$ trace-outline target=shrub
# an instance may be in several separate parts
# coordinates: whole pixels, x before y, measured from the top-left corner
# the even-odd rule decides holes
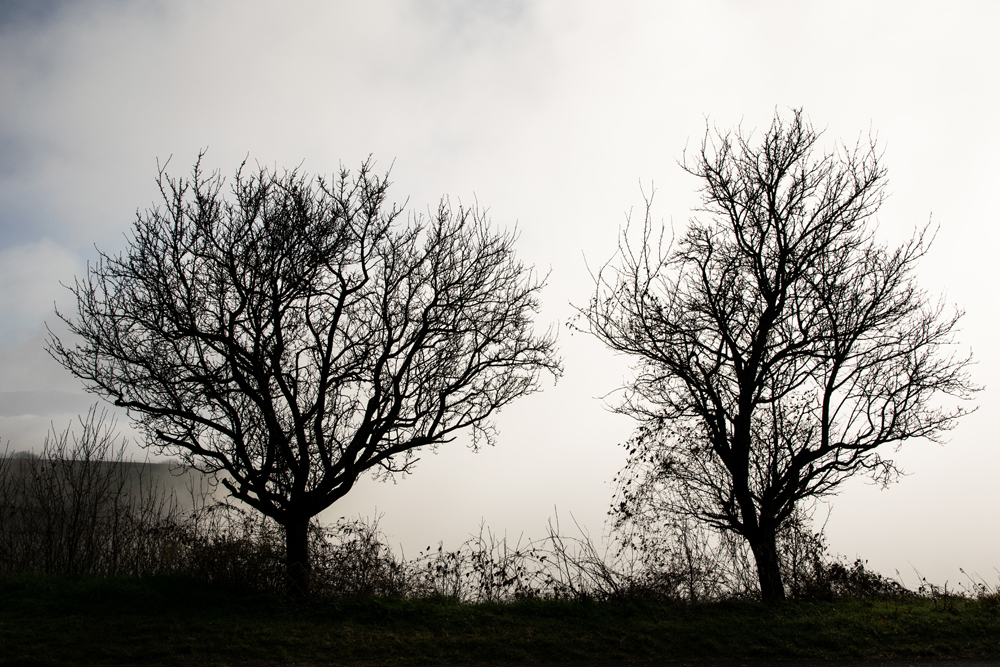
[[[40,456],[17,453],[0,458],[0,576],[29,572],[129,576],[180,574],[208,582],[277,593],[284,592],[284,536],[282,526],[252,510],[215,500],[209,488],[191,489],[191,507],[182,507],[175,494],[157,486],[149,463],[133,463],[125,458],[125,442],[116,434],[114,421],[95,408],[79,418],[80,436],[70,428],[47,436]],[[562,534],[557,515],[542,540],[511,543],[484,527],[453,551],[429,547],[411,560],[396,555],[375,520],[342,519],[326,527],[315,521],[308,527],[315,596],[446,597],[465,602],[500,602],[537,598],[592,600],[648,599],[677,602],[757,597],[756,574],[746,543],[682,517],[618,525],[613,548],[601,551],[578,525],[578,538]],[[789,596],[796,599],[881,598],[908,595],[940,596],[937,588],[924,583],[916,593],[869,569],[860,558],[851,563],[829,557],[822,529],[814,532],[808,513],[798,512],[783,524],[778,540],[782,572]],[[1000,610],[1000,593],[979,579],[966,594]]]

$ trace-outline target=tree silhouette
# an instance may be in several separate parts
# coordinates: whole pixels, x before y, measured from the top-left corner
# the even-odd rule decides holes
[[[867,473],[885,485],[899,473],[883,449],[911,438],[937,438],[965,412],[961,407],[942,407],[939,398],[969,399],[976,390],[965,373],[971,358],[950,352],[960,312],[945,313],[944,303],[932,304],[914,281],[915,266],[931,243],[925,227],[899,248],[889,249],[875,241],[872,220],[883,200],[886,175],[874,142],[824,153],[816,151],[819,136],[798,110],[787,122],[777,113],[769,130],[757,141],[739,132],[707,132],[696,157],[682,166],[700,180],[703,206],[677,242],[666,246],[651,224],[648,199],[641,246],[632,247],[624,230],[618,255],[596,275],[596,296],[580,312],[588,330],[614,350],[636,357],[636,375],[617,410],[642,422],[629,445],[629,461],[619,477],[618,520],[642,523],[675,511],[745,538],[756,562],[763,599],[785,597],[776,543],[777,532],[802,500],[831,493],[848,477]]]
[[[415,451],[452,440],[461,429],[471,430],[473,447],[494,438],[491,416],[514,399],[538,390],[541,373],[561,374],[551,333],[538,337],[531,332],[542,282],[513,256],[514,234],[493,232],[481,209],[451,208],[444,198],[432,218],[413,217],[404,225],[401,207],[386,205],[387,177],[376,177],[368,160],[354,176],[344,169],[332,180],[238,168],[228,197],[219,173],[203,174],[200,155],[190,179],[171,179],[162,167],[158,179],[164,206],[138,214],[124,254],[105,254],[70,288],[78,303],[73,317],[57,312],[75,338],[71,345],[50,332],[48,352],[96,393],[125,408],[147,435],[148,444],[176,454],[200,470],[225,473],[221,481],[232,495],[285,527],[289,589],[304,596],[309,588],[308,526],[310,519],[346,494],[365,471],[387,476],[411,470]]]

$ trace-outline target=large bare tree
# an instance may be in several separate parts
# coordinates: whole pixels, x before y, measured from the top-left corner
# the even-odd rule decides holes
[[[756,562],[763,599],[785,597],[775,535],[801,501],[833,492],[844,479],[864,473],[886,484],[899,473],[884,449],[912,438],[939,438],[965,411],[958,402],[950,405],[941,398],[968,399],[976,391],[966,372],[971,357],[955,353],[952,339],[961,313],[930,301],[914,280],[915,267],[931,242],[925,227],[899,248],[890,249],[874,239],[874,217],[883,201],[887,175],[873,141],[822,153],[818,147],[819,135],[798,110],[787,120],[777,113],[769,130],[758,137],[737,132],[707,132],[697,156],[683,160],[683,169],[701,181],[702,206],[681,237],[667,244],[665,231],[652,225],[648,206],[639,247],[623,231],[618,254],[596,276],[596,296],[580,312],[589,330],[612,349],[636,358],[636,374],[617,409],[640,420],[620,481],[619,518],[635,520],[675,511],[745,538]]]
[[[73,315],[58,314],[74,335],[65,342],[51,333],[48,351],[92,391],[127,409],[147,435],[149,445],[180,454],[186,462],[203,470],[225,472],[221,482],[234,496],[285,527],[290,589],[304,595],[309,587],[308,526],[310,519],[349,492],[363,472],[390,475],[411,470],[417,450],[452,440],[461,429],[471,430],[473,446],[493,440],[491,416],[514,399],[538,390],[541,373],[561,374],[552,333],[537,337],[531,330],[542,282],[513,255],[514,234],[494,232],[482,211],[440,204],[435,214],[403,221],[401,207],[386,204],[387,179],[375,175],[368,161],[353,175],[343,170],[332,180],[239,167],[228,195],[219,173],[204,174],[200,155],[190,179],[173,179],[159,171],[163,205],[138,215],[124,254],[104,254],[70,289],[78,301]]]

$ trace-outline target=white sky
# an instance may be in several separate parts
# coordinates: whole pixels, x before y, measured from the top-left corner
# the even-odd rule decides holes
[[[999,563],[1000,455],[993,426],[1000,361],[994,346],[998,296],[992,280],[1000,223],[992,195],[1000,180],[997,68],[1000,63],[1000,5],[992,2],[502,2],[123,2],[22,2],[0,4],[0,392],[43,392],[0,398],[0,433],[15,449],[38,448],[51,419],[61,426],[89,404],[76,381],[43,353],[44,320],[53,325],[52,303],[74,306],[59,284],[84,273],[97,252],[120,250],[136,210],[154,204],[156,163],[172,156],[172,173],[186,174],[200,148],[208,148],[207,164],[230,176],[241,159],[322,174],[357,165],[369,154],[392,173],[392,195],[418,212],[434,206],[442,194],[488,207],[497,226],[519,226],[519,256],[551,275],[539,326],[558,325],[567,374],[557,385],[512,405],[500,416],[498,446],[473,454],[459,442],[424,455],[414,474],[393,484],[362,483],[327,516],[384,513],[381,526],[410,553],[441,540],[454,547],[483,521],[500,535],[539,537],[557,505],[565,529],[572,515],[595,536],[603,534],[612,478],[625,460],[620,446],[634,425],[597,401],[628,377],[628,362],[562,325],[593,290],[585,263],[609,259],[628,208],[642,208],[641,186],[657,185],[655,216],[682,228],[688,218],[698,184],[676,166],[686,145],[697,146],[708,118],[720,127],[764,128],[776,110],[802,106],[830,144],[876,133],[884,150],[892,194],[879,215],[882,239],[897,243],[932,217],[941,230],[921,269],[921,285],[966,309],[960,341],[976,356],[975,380],[987,387],[945,446],[911,442],[896,457],[911,475],[884,492],[860,480],[845,484],[826,527],[833,550],[915,583],[914,568],[936,583],[961,581],[959,566],[996,582]]]

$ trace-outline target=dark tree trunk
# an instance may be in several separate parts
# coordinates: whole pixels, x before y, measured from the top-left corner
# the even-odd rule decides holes
[[[295,518],[290,520],[284,525],[286,538],[286,583],[288,592],[295,598],[302,599],[308,597],[310,590],[310,583],[311,567],[309,562],[308,545],[308,534],[309,518]]]
[[[758,572],[761,596],[764,601],[778,601],[786,599],[778,555],[776,535],[772,532],[765,532],[754,539],[749,539],[751,549],[754,556]]]

